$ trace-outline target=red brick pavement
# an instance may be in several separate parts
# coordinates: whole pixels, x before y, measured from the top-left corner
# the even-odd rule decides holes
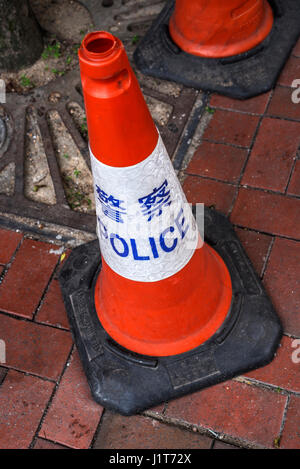
[[[169,403],[165,414],[175,422],[184,422],[224,434],[229,438],[243,440],[245,445],[261,445],[265,447],[300,448],[300,390],[299,386],[300,366],[300,166],[299,156],[300,134],[300,104],[292,103],[292,81],[300,77],[300,40],[279,79],[276,88],[269,93],[242,102],[216,95],[211,96],[209,106],[214,112],[200,144],[185,171],[183,186],[190,202],[204,202],[207,206],[212,205],[229,216],[243,245],[257,272],[260,276],[283,323],[284,335],[281,344],[273,361],[269,365],[246,374],[242,379],[231,381]]]
[[[211,438],[202,435],[196,432],[185,430],[179,427],[167,425],[149,417],[137,416],[133,416],[126,419],[110,412],[106,412],[103,419],[99,432],[95,441],[94,447],[98,449],[112,449],[116,448],[133,449],[150,449],[154,448],[159,449],[169,448],[202,449],[209,449],[211,446]]]
[[[18,233],[11,231],[0,229],[0,264],[5,264],[9,262],[17,248],[23,237],[22,233]]]
[[[0,309],[9,313],[28,318],[32,318],[41,298],[40,292],[44,290],[55,267],[58,261],[59,256],[56,254],[52,244],[40,243],[26,238],[21,245],[11,267],[5,276],[3,281],[0,286]]]
[[[279,434],[287,401],[287,396],[265,389],[234,381],[230,381],[215,386],[170,402],[166,412],[167,417],[198,426],[204,429],[210,429],[221,434],[229,435],[234,439],[241,439],[247,444],[253,444],[272,447],[274,441]]]
[[[291,87],[285,87],[278,85],[274,91],[271,99],[266,113],[268,116],[280,118],[291,119],[296,121],[300,121],[300,111],[298,103],[293,103],[291,97]]]
[[[183,186],[190,202],[203,202],[224,212],[232,222],[283,323],[284,335],[274,360],[268,365],[237,378],[160,406],[142,415],[128,418],[109,413],[93,401],[73,343],[56,275],[60,265],[59,246],[31,239],[27,234],[0,229],[0,339],[6,343],[6,363],[0,363],[0,447],[59,449],[70,448],[144,448],[154,446],[158,448],[210,448],[219,449],[235,447],[300,448],[300,387],[299,383],[300,359],[300,287],[300,185],[299,147],[300,105],[291,103],[292,81],[300,76],[300,40],[279,79],[276,89],[261,96],[245,101],[238,101],[215,95],[210,96],[209,106],[215,110],[194,156],[185,169]]]
[[[244,185],[271,190],[278,192],[284,193],[288,184],[291,173],[300,143],[300,123],[290,121],[271,118],[264,118],[262,121],[241,182]],[[268,162],[266,165],[266,158]]]
[[[62,380],[45,418],[39,434],[40,437],[58,442],[70,447],[84,449],[90,445],[97,427],[103,410],[101,406],[95,403],[91,398],[77,353],[75,352],[72,356],[70,364],[63,375]]]

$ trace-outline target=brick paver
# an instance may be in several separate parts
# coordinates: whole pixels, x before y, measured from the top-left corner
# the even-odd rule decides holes
[[[99,422],[103,410],[101,406],[94,402],[91,396],[89,389],[77,352],[74,352],[71,362],[64,374],[61,382],[46,416],[39,434],[40,437],[57,442],[76,449],[86,449],[90,445]]]
[[[4,264],[8,263],[11,259],[12,256],[16,250],[23,236],[22,233],[19,233],[12,231],[1,229],[0,230],[0,264]]]
[[[280,346],[277,351],[274,360],[266,366],[250,372],[245,375],[261,382],[276,386],[278,393],[281,389],[285,390],[300,393],[299,367],[299,363],[295,363],[293,360],[293,353],[296,348],[292,346],[295,339],[284,336],[282,339]]]
[[[3,381],[7,373],[7,369],[2,367],[0,367],[0,386]]]
[[[35,321],[43,323],[49,324],[67,329],[69,329],[69,324],[68,320],[67,315],[63,301],[61,289],[59,283],[57,279],[53,279],[45,296],[43,303],[40,308],[35,317]]]
[[[234,438],[239,438],[244,440],[249,444],[261,445],[268,447],[272,447],[274,439],[279,435],[282,420],[287,398],[280,394],[260,388],[256,388],[243,383],[233,381],[229,381],[212,387],[191,395],[170,402],[167,409],[166,415],[207,429],[214,429],[214,431],[227,434]]]
[[[291,335],[300,336],[300,246],[300,242],[284,239],[277,238],[272,248],[264,279],[265,286],[272,299],[273,303],[277,310],[281,318],[285,331]]]
[[[41,438],[37,438],[35,443],[34,445],[34,449],[45,449],[47,450],[51,449],[55,450],[60,449],[67,449],[67,447],[63,446],[47,440]]]
[[[212,206],[216,209],[221,211],[226,214],[228,214],[233,202],[238,187],[218,181],[195,176],[187,176],[184,182],[183,186],[188,202],[194,204],[199,203],[203,203],[208,206]]]
[[[247,114],[240,113],[222,110],[216,110],[213,117],[204,133],[203,138],[213,141],[232,144],[239,146],[246,147],[250,146],[259,121],[259,117]]]
[[[58,250],[57,246],[28,239],[26,239],[22,244],[17,254],[9,271],[0,286],[0,310],[4,311],[28,318],[32,318],[33,314],[39,303],[41,296],[58,261],[59,255],[54,252]]]
[[[296,120],[300,120],[300,107],[298,103],[293,103],[292,98],[292,94],[294,90],[288,87],[277,86],[274,91],[273,95],[267,110],[267,114],[272,116]]]
[[[102,420],[99,432],[95,441],[94,448],[99,449],[150,449],[154,448],[159,449],[209,449],[212,444],[212,439],[206,436],[200,435],[199,433],[190,431],[162,423],[148,417],[138,416],[133,416],[125,419],[119,415],[106,411]]]
[[[281,192],[285,191],[294,162],[300,142],[300,123],[276,119],[264,118],[262,122],[253,148],[242,180],[242,184]]]
[[[213,444],[213,449],[218,449],[222,450],[227,449],[239,449],[239,447],[233,445],[220,441],[215,441],[214,446]]]
[[[295,198],[289,197],[260,190],[240,188],[231,216],[231,221],[236,224],[251,228],[255,230],[277,235],[282,236],[300,239],[300,220],[299,216],[300,204],[300,200]]]
[[[237,100],[227,97],[216,94],[213,94],[210,100],[210,106],[218,108],[235,110],[244,112],[249,113],[258,114],[262,114],[265,112],[268,101],[270,96],[270,92],[268,92],[246,100]]]
[[[6,347],[6,361],[5,365],[11,367],[46,378],[53,380],[57,380],[62,372],[65,363],[71,350],[72,342],[70,333],[50,327],[46,327],[30,322],[17,319],[1,314],[0,317],[0,337],[5,341]]]
[[[197,175],[209,177],[221,180],[227,182],[237,183],[239,181],[240,175],[248,155],[247,150],[238,148],[232,146],[204,141],[197,150],[186,171],[187,173]]]
[[[274,237],[246,229],[236,228],[236,232],[242,244],[258,275],[262,275],[272,241]]]
[[[10,369],[0,389],[0,407],[1,411],[0,426],[0,449],[21,449],[28,448],[37,430],[47,404],[53,391],[54,383],[31,376]]]
[[[294,167],[291,177],[288,187],[287,191],[289,195],[293,195],[299,197],[300,197],[300,160],[297,160]]]

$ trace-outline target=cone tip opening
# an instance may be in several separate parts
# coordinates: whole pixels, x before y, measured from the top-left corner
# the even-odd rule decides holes
[[[86,35],[81,45],[81,48],[85,55],[88,59],[100,60],[109,56],[118,48],[118,44],[119,42],[116,37],[109,33],[104,31],[95,31],[97,32],[92,32]]]

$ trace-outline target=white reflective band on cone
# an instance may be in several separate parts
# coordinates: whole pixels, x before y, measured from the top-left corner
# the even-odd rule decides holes
[[[101,253],[106,263],[118,274],[124,277],[135,281],[148,282],[158,281],[169,277],[181,270],[190,260],[197,246],[199,239],[199,232],[190,207],[184,194],[162,140],[159,136],[157,145],[152,154],[140,163],[127,167],[112,167],[99,162],[91,152],[91,160],[95,194],[97,221],[97,233],[99,238]]]

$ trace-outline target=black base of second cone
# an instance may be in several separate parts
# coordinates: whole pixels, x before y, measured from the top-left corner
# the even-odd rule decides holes
[[[217,92],[230,97],[240,99],[246,99],[268,91],[273,88],[280,73],[288,57],[300,34],[300,0],[269,0],[274,12],[274,23],[272,31],[260,45],[250,51],[236,56],[220,59],[211,59],[199,57],[185,53],[170,38],[168,24],[176,1],[170,0],[167,4],[137,48],[134,55],[135,63],[142,73],[159,78],[173,81],[205,91]]]
[[[167,357],[151,357],[137,354],[123,348],[111,339],[99,322],[94,303],[95,282],[101,268],[101,258],[97,240],[74,249],[60,272],[60,283],[72,331],[93,397],[101,405],[124,415],[131,415],[170,400],[229,379],[237,375],[269,363],[273,358],[282,334],[280,322],[255,272],[229,222],[224,216],[211,209],[205,209],[205,226],[206,240],[222,257],[230,271],[233,287],[233,299],[231,309],[221,328],[207,341],[191,351],[178,355]]]

